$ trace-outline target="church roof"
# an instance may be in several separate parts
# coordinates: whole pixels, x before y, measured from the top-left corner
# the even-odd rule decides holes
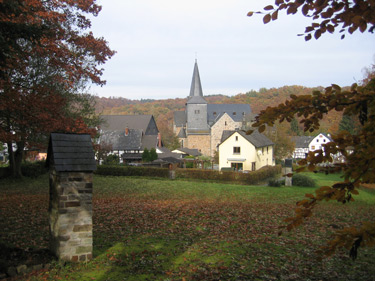
[[[195,62],[193,74],[189,97],[198,96],[203,97],[203,93],[201,83],[198,67],[197,62],[196,60]]]
[[[186,112],[184,111],[175,111],[174,114],[174,122],[177,127],[182,127],[186,125]]]
[[[193,96],[189,97],[189,98],[187,102],[187,104],[207,104],[207,102],[203,97],[199,96]]]
[[[223,113],[227,113],[235,122],[241,122],[245,116],[251,113],[251,110],[250,105],[246,104],[208,104],[207,107],[208,120],[209,124],[213,124],[217,118],[219,116],[223,114]]]
[[[185,129],[183,128],[182,127],[177,137],[180,138],[187,138]]]

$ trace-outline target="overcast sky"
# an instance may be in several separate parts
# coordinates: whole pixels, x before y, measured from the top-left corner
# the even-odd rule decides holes
[[[133,99],[151,99],[184,98],[189,94],[195,59],[197,58],[204,95],[220,94],[232,95],[262,88],[280,87],[287,85],[300,85],[309,87],[326,86],[334,83],[345,87],[363,78],[362,69],[374,62],[375,46],[375,35],[370,33],[349,35],[342,41],[339,34],[324,34],[320,39],[307,42],[296,34],[303,33],[305,26],[309,23],[308,19],[298,15],[288,16],[284,13],[279,14],[279,19],[264,26],[261,15],[248,17],[247,12],[260,10],[268,4],[274,4],[273,0],[125,0],[97,0],[102,6],[102,12],[93,21],[92,30],[96,36],[104,37],[117,54],[104,65],[105,73],[103,77],[108,82],[104,87],[92,87],[91,92],[99,96],[106,97],[112,96]]]

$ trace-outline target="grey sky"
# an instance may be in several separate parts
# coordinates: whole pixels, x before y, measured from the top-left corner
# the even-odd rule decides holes
[[[327,86],[334,83],[344,86],[350,85],[362,78],[362,69],[374,62],[375,46],[375,35],[370,33],[349,35],[342,41],[339,34],[324,35],[318,40],[304,41],[303,37],[298,37],[309,21],[300,15],[288,16],[282,12],[277,21],[264,25],[261,16],[246,17],[248,11],[261,10],[266,4],[273,4],[273,0],[158,0],[100,0],[103,9],[97,18],[93,19],[93,31],[96,36],[103,36],[117,53],[109,62],[104,65],[105,71],[103,78],[108,81],[105,87],[92,87],[92,93],[106,97],[113,96],[131,99],[148,99],[185,98],[189,93],[195,58],[197,57],[204,95],[220,94],[233,95],[264,87],[269,88],[287,85],[318,86]]]

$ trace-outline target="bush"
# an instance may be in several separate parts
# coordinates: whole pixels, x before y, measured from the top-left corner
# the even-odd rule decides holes
[[[316,184],[315,180],[305,175],[299,174],[294,174],[292,178],[292,185],[295,186],[311,187],[315,187],[316,185]]]
[[[35,162],[28,162],[22,163],[21,168],[22,175],[26,177],[35,178],[48,172],[48,168],[46,166],[46,162],[44,161],[39,161]]]
[[[114,165],[119,164],[119,156],[114,154],[111,154],[106,157],[105,158],[103,162],[103,164],[108,165]]]
[[[273,178],[281,172],[281,166],[280,165],[276,166],[267,166],[255,171],[247,173],[243,173],[227,171],[201,170],[203,169],[176,169],[176,178],[185,178],[205,180],[209,180],[217,182],[239,183],[242,184],[257,184],[265,181],[270,178]]]
[[[169,170],[166,168],[144,167],[129,166],[111,165],[100,165],[95,172],[97,174],[107,176],[136,176],[157,177],[168,178],[169,176]]]
[[[268,182],[268,186],[275,187],[280,187],[284,185],[285,185],[285,180],[274,179],[270,179]]]

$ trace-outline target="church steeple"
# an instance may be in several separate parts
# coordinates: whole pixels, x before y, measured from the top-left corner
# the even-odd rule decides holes
[[[197,62],[197,60],[195,60],[195,62],[193,74],[189,97],[198,96],[199,96],[203,97],[203,93],[201,83],[198,67]]]

